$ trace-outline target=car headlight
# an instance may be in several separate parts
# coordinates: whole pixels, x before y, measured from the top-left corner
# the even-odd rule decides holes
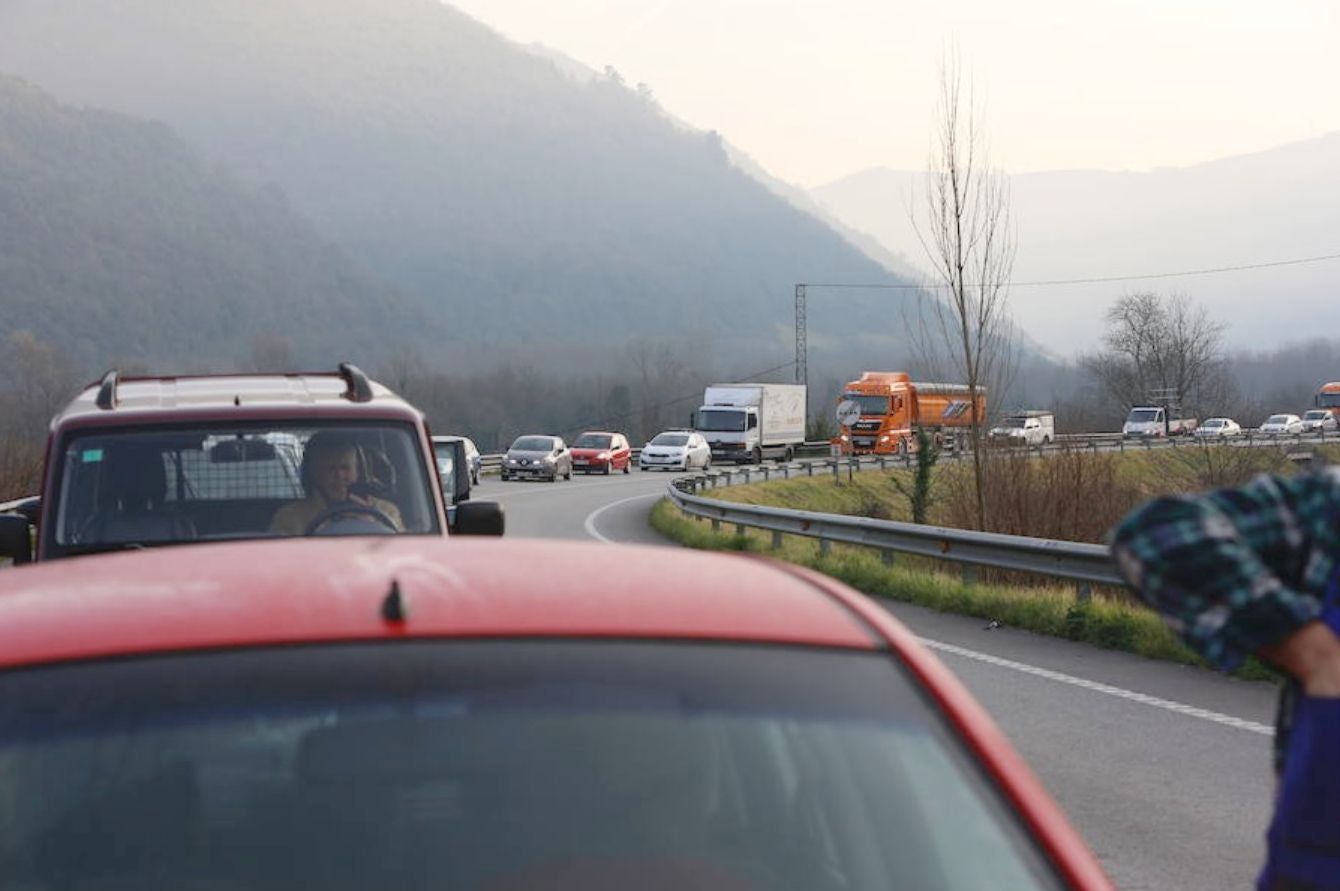
[[[840,440],[844,442],[849,441],[849,439],[848,435],[844,434],[840,435]]]
[[[879,441],[882,442],[886,442],[891,438],[887,435],[883,435],[879,437]]]

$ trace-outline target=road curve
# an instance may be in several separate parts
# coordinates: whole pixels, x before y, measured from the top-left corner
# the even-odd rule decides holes
[[[946,615],[903,604],[890,604],[891,611],[930,645],[990,712],[1081,831],[1120,888],[1207,891],[1250,887],[1264,852],[1263,839],[1273,787],[1269,755],[1275,691],[1270,684],[1239,682],[1201,670],[1171,665],[1006,628],[987,629],[985,621]],[[672,545],[647,525],[648,514],[673,474],[634,471],[609,477],[576,477],[570,483],[504,482],[488,477],[473,497],[500,501],[507,512],[507,535]]]

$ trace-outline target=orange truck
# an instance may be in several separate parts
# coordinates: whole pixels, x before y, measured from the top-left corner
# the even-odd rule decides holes
[[[1315,398],[1315,404],[1318,409],[1325,409],[1336,415],[1340,421],[1340,380],[1323,384],[1320,388]]]
[[[973,418],[971,393],[967,385],[913,382],[905,372],[867,372],[858,380],[846,383],[838,403],[840,434],[832,443],[837,454],[845,455],[878,454],[905,454],[916,450],[915,431],[924,428],[934,435],[937,442],[958,441],[971,427]],[[976,410],[978,425],[984,427],[986,412],[986,393],[979,386]]]

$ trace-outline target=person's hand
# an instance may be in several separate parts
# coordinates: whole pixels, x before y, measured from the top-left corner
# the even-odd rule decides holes
[[[1303,690],[1306,695],[1321,698],[1340,698],[1340,656],[1334,656],[1322,661],[1303,681]]]
[[[1260,655],[1269,662],[1287,672],[1301,683],[1305,695],[1322,698],[1340,698],[1340,638],[1323,622],[1315,620],[1304,625],[1278,643],[1262,649]]]

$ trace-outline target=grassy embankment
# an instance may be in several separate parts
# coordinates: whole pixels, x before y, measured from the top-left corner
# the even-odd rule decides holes
[[[958,569],[944,563],[899,555],[891,567],[872,549],[835,545],[825,557],[814,539],[785,535],[780,550],[771,549],[771,533],[749,530],[738,536],[730,525],[715,533],[707,522],[682,516],[667,500],[653,509],[652,526],[689,547],[764,553],[819,570],[871,595],[997,621],[1009,626],[1185,664],[1203,664],[1150,612],[1123,590],[1097,590],[1089,600],[1079,600],[1073,586],[983,571],[977,582],[965,583]],[[993,457],[990,477],[994,515],[987,524],[995,531],[1098,543],[1129,508],[1155,495],[1237,484],[1260,472],[1293,473],[1294,465],[1279,449],[1198,448],[1099,455],[1075,453],[1045,460]],[[831,476],[768,482],[716,491],[712,496],[738,502],[778,505],[814,511],[907,521],[910,510],[895,481],[910,485],[910,470],[865,471],[836,483]],[[946,463],[935,469],[930,523],[963,527],[970,503],[969,468]],[[1250,680],[1273,677],[1271,670],[1251,661],[1237,674]],[[1329,460],[1340,460],[1340,449],[1326,447]]]

